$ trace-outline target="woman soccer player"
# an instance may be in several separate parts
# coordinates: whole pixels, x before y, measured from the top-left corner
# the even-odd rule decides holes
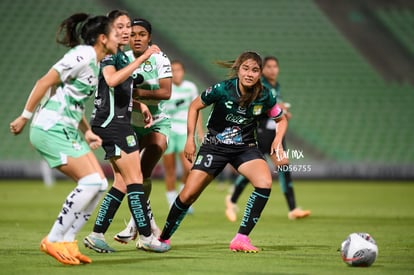
[[[80,253],[75,238],[77,233],[86,222],[99,201],[101,193],[106,190],[107,181],[101,168],[90,148],[95,149],[101,145],[101,138],[92,132],[84,115],[85,102],[93,94],[98,83],[99,63],[107,54],[112,54],[117,51],[118,39],[116,32],[111,26],[107,17],[103,16],[90,17],[82,12],[71,16],[62,22],[59,28],[57,42],[71,48],[62,59],[57,62],[44,76],[37,81],[26,103],[23,113],[10,124],[10,131],[16,135],[22,131],[37,106],[44,101],[35,116],[30,129],[30,141],[36,149],[49,164],[77,182],[77,186],[65,199],[62,208],[49,233],[41,242],[40,250],[50,255],[63,264],[76,265],[83,263],[90,263],[91,259]],[[49,98],[45,95],[50,91],[54,91]]]
[[[169,207],[173,203],[178,195],[175,184],[177,179],[176,172],[176,156],[178,155],[182,165],[181,189],[186,180],[192,164],[184,157],[184,151],[187,129],[187,115],[188,109],[193,99],[194,99],[199,95],[196,85],[192,82],[184,79],[185,75],[184,65],[180,61],[176,60],[171,62],[172,72],[172,94],[170,99],[165,102],[165,109],[170,117],[171,123],[171,131],[168,143],[168,147],[163,156],[163,162],[165,173],[165,181],[167,190],[166,195]],[[200,115],[197,124],[197,130],[199,139],[202,140],[203,136],[203,132],[201,124],[202,119]],[[189,212],[191,212],[191,207]]]
[[[161,53],[154,53],[142,63],[140,67],[132,73],[134,88],[134,97],[140,101],[134,100],[134,109],[136,109],[138,103],[141,102],[147,104],[153,118],[152,126],[148,128],[146,127],[145,117],[139,112],[133,111],[132,116],[132,125],[137,136],[141,157],[141,169],[143,176],[143,185],[146,199],[149,198],[151,183],[150,177],[153,169],[161,157],[167,146],[167,138],[169,134],[170,124],[168,117],[163,111],[162,100],[168,99],[171,95],[171,67],[170,62],[166,55]],[[131,50],[125,53],[128,57],[130,62],[143,58],[143,54],[150,48],[152,27],[150,23],[143,19],[134,19],[131,23],[132,28],[131,32],[130,45]],[[126,243],[136,238],[137,234],[136,222],[131,218],[126,229],[115,235],[114,239],[122,243]],[[125,183],[123,177],[116,177],[114,183],[114,187],[125,194]],[[150,217],[151,231],[155,236],[159,236],[160,232],[149,208],[148,214]],[[119,200],[122,195],[112,189],[107,194]],[[117,208],[119,207],[115,200],[112,200],[110,207]],[[105,222],[109,222],[110,217],[104,214],[102,218]],[[140,239],[137,244],[137,248],[143,246]]]
[[[273,56],[268,56],[263,59],[262,83],[266,87],[275,92],[278,97],[278,103],[282,108],[284,112],[284,116],[289,120],[291,116],[289,110],[289,105],[280,101],[280,85],[278,81],[279,69],[279,63],[277,58]],[[289,211],[288,214],[288,218],[292,220],[296,219],[305,218],[311,214],[311,210],[303,210],[297,207],[295,198],[291,173],[288,169],[281,169],[278,173],[280,186],[285,196]],[[230,195],[226,196],[226,216],[229,221],[235,222],[237,219],[238,208],[236,204],[239,198],[249,181],[245,176],[239,175],[235,182],[235,187],[233,193]],[[271,120],[265,117],[259,120],[258,133],[258,145],[261,152],[265,155],[269,153],[268,149],[272,142],[275,134],[276,124]],[[282,141],[283,148],[286,148],[285,137]]]
[[[120,47],[115,55],[109,55],[101,63],[102,70],[99,79],[98,91],[95,97],[95,107],[92,117],[91,123],[93,131],[102,138],[102,145],[106,153],[105,159],[109,159],[114,173],[115,182],[120,181],[127,185],[119,187],[115,183],[103,200],[96,219],[93,232],[84,239],[84,245],[98,252],[115,252],[105,241],[104,236],[126,192],[134,223],[138,225],[140,236],[141,248],[149,251],[164,252],[170,248],[159,241],[152,233],[148,216],[147,203],[145,198],[142,184],[143,180],[141,170],[138,140],[131,125],[132,101],[132,73],[137,68],[154,53],[159,52],[159,48],[154,45],[148,48],[141,56],[130,63],[128,58],[122,50],[124,46],[128,44],[131,32],[131,21],[126,11],[115,10],[109,13],[108,17],[113,27],[121,38]],[[145,127],[149,127],[153,121],[151,115],[145,104],[139,104],[139,108],[144,117]]]
[[[253,52],[243,52],[232,65],[232,77],[209,88],[193,101],[188,112],[187,137],[184,153],[187,159],[193,161],[196,151],[196,146],[194,138],[197,118],[200,110],[209,105],[213,105],[207,125],[208,131],[199,151],[184,187],[175,201],[171,208],[161,235],[160,240],[167,243],[181,222],[190,206],[207,186],[223,169],[228,162],[240,173],[247,177],[254,187],[246,206],[245,212],[238,232],[231,242],[229,248],[233,251],[258,252],[258,248],[252,245],[248,236],[258,221],[271,192],[272,180],[271,173],[262,153],[258,150],[255,132],[258,117],[265,114],[279,122],[279,128],[268,152],[274,157],[276,149],[281,149],[281,142],[287,127],[287,121],[276,102],[276,95],[262,86],[260,79],[262,68],[262,61],[260,56]]]

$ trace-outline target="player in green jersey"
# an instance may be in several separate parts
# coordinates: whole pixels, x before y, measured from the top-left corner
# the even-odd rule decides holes
[[[132,116],[132,124],[138,139],[141,157],[141,167],[144,180],[144,189],[147,200],[149,200],[151,189],[151,176],[154,168],[160,159],[167,147],[167,142],[170,129],[170,122],[163,108],[163,100],[169,99],[171,95],[171,65],[169,59],[163,52],[152,54],[132,75],[134,82],[134,110],[135,108],[135,102],[141,102],[147,105],[153,118],[153,123],[151,127],[145,128],[144,118],[140,112],[133,111]],[[132,62],[141,56],[151,45],[152,35],[152,26],[147,20],[138,18],[131,21],[132,29],[130,43],[131,50],[126,52],[126,54]],[[116,234],[114,238],[121,243],[126,243],[136,238],[137,233],[135,221],[131,218],[126,228],[120,232]],[[151,214],[151,228],[153,233],[159,236],[160,231]],[[120,190],[125,184],[121,178],[117,178],[113,185]],[[136,244],[137,248],[141,247],[140,239]],[[142,78],[138,79],[139,74]]]
[[[254,187],[254,190],[250,196],[238,232],[231,242],[229,247],[231,251],[258,252],[258,248],[252,245],[248,236],[257,223],[270,195],[272,183],[271,171],[257,145],[256,134],[257,121],[260,116],[265,115],[274,119],[280,124],[269,151],[272,157],[281,149],[281,143],[287,127],[287,121],[276,101],[276,94],[262,86],[260,79],[262,68],[262,59],[256,52],[244,52],[231,64],[232,74],[230,79],[223,81],[209,88],[193,101],[189,108],[187,128],[187,140],[184,151],[186,158],[194,162],[192,169],[182,190],[170,209],[160,240],[167,243],[183,219],[189,207],[199,196],[207,186],[222,170],[229,163],[241,174],[247,177]],[[199,111],[211,104],[212,108],[207,125],[208,131],[196,157],[195,130]]]
[[[98,89],[95,98],[95,107],[91,120],[92,130],[102,138],[102,146],[106,153],[105,159],[109,159],[114,174],[115,182],[120,177],[126,185],[120,190],[113,186],[104,198],[95,221],[93,231],[83,240],[86,246],[98,252],[111,252],[116,251],[106,243],[104,235],[108,228],[125,195],[127,195],[131,213],[138,213],[132,217],[137,225],[143,250],[162,252],[169,250],[167,246],[159,242],[157,238],[152,233],[148,213],[148,209],[142,185],[143,180],[141,170],[139,148],[137,137],[131,125],[132,101],[132,73],[146,60],[154,53],[159,52],[159,48],[155,45],[147,49],[141,56],[130,63],[128,58],[123,51],[123,47],[129,43],[131,31],[131,21],[126,11],[114,10],[108,14],[108,17],[121,38],[120,47],[115,55],[108,55],[101,63],[101,70]],[[151,127],[152,119],[148,106],[141,103],[140,110],[145,118],[146,127]],[[139,208],[143,211],[135,211]]]
[[[92,262],[90,258],[80,253],[77,244],[76,235],[89,218],[106,188],[108,184],[103,172],[96,158],[89,148],[95,149],[99,147],[102,141],[99,136],[93,133],[84,115],[85,102],[94,92],[98,83],[99,63],[107,54],[114,54],[117,50],[119,40],[116,32],[111,26],[107,17],[103,16],[90,17],[82,12],[71,16],[62,22],[59,28],[57,42],[71,48],[43,77],[38,80],[27,100],[23,114],[10,123],[10,131],[16,135],[22,131],[37,106],[41,105],[33,119],[30,131],[30,141],[36,149],[48,163],[50,167],[54,167],[77,183],[76,187],[65,199],[62,208],[49,233],[41,242],[40,249],[64,264],[75,265]]]
[[[163,159],[165,178],[165,182],[167,191],[166,194],[168,204],[170,207],[178,195],[175,184],[177,179],[176,172],[176,155],[180,159],[182,170],[181,184],[180,189],[186,181],[188,174],[191,168],[191,163],[184,157],[184,149],[187,132],[187,114],[189,106],[194,99],[199,95],[196,85],[192,82],[184,79],[185,77],[185,71],[183,63],[180,61],[176,60],[171,62],[172,72],[172,94],[170,99],[165,102],[165,109],[171,120],[171,131],[168,143],[168,147],[164,154]],[[203,131],[201,123],[202,119],[200,115],[197,124],[197,131],[199,140],[203,140]],[[193,211],[190,207],[189,212]]]
[[[263,59],[263,72],[262,81],[263,85],[274,91],[278,97],[278,103],[284,111],[284,115],[289,120],[291,116],[289,109],[289,104],[285,103],[280,100],[280,85],[278,81],[279,69],[279,63],[277,58],[273,56],[268,56]],[[288,218],[293,220],[307,217],[311,214],[311,210],[303,210],[296,206],[296,202],[295,198],[291,173],[288,169],[284,169],[281,166],[278,172],[279,178],[279,182],[281,189],[285,196],[289,211],[288,214]],[[227,196],[225,201],[226,205],[226,216],[230,221],[235,222],[237,217],[238,208],[236,204],[239,197],[247,185],[249,181],[245,176],[239,175],[235,182],[233,193]],[[273,121],[265,117],[259,120],[258,131],[258,142],[259,148],[264,155],[268,155],[268,149],[274,137],[276,125]],[[286,148],[285,138],[283,138],[282,143],[283,147]]]

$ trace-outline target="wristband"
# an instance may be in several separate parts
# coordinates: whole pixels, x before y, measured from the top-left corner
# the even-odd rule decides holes
[[[32,118],[33,114],[33,113],[25,109],[24,110],[21,115],[23,117],[29,120]]]

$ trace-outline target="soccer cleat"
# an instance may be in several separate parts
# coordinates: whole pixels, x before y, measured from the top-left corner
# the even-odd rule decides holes
[[[102,236],[97,236],[96,234],[92,233],[85,237],[83,241],[83,242],[85,246],[86,247],[91,249],[99,253],[111,253],[116,251],[116,250],[110,247],[106,242],[102,234],[101,233]]]
[[[140,235],[138,240],[136,244],[137,249],[142,249],[146,251],[158,252],[159,253],[166,252],[171,249],[170,248],[168,241],[162,241],[158,240],[156,236],[153,235],[155,234],[151,234],[151,235],[147,237],[143,236]]]
[[[288,218],[291,220],[299,219],[307,217],[311,214],[311,211],[309,210],[303,210],[300,208],[296,208],[294,209],[288,213]]]
[[[259,249],[251,244],[250,240],[247,235],[242,235],[244,234],[237,233],[236,235],[231,242],[229,246],[230,250],[234,252],[256,253],[260,250]]]
[[[239,211],[238,206],[231,201],[231,195],[227,195],[225,199],[226,208],[225,212],[226,216],[229,221],[234,222],[237,220],[237,212]]]
[[[70,254],[71,255],[76,258],[82,263],[86,263],[87,264],[92,262],[91,258],[90,258],[87,256],[80,253],[78,245],[76,240],[72,242],[66,242],[64,243],[66,247],[66,248]]]
[[[69,253],[66,247],[63,242],[49,242],[46,235],[41,242],[40,246],[40,250],[45,253],[48,254],[53,257],[58,261],[63,264],[74,265],[79,265],[80,261]]]
[[[121,243],[126,244],[130,241],[131,241],[136,239],[138,234],[137,229],[136,227],[127,225],[127,226],[125,229],[118,233],[114,236],[114,240],[115,240]]]

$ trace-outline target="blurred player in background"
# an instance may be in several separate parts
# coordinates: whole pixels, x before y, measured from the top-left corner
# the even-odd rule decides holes
[[[171,123],[171,131],[167,149],[164,154],[163,159],[163,163],[165,172],[166,194],[168,204],[170,207],[178,195],[175,184],[177,179],[176,170],[176,156],[178,156],[181,162],[182,173],[180,189],[182,189],[191,168],[191,163],[184,157],[184,149],[187,133],[187,117],[188,109],[191,103],[198,95],[198,91],[196,85],[192,82],[185,80],[185,71],[183,63],[176,60],[171,63],[172,71],[172,94],[170,99],[165,102],[165,109],[170,117]],[[197,122],[197,130],[199,141],[203,138],[202,120],[201,114]],[[188,212],[192,212],[191,207]]]
[[[263,85],[276,94],[278,98],[278,103],[284,111],[284,115],[288,121],[291,117],[291,113],[289,111],[290,104],[282,102],[280,98],[280,85],[277,79],[279,74],[279,63],[277,58],[273,56],[264,57],[263,63],[262,80]],[[288,218],[293,220],[306,217],[311,214],[311,210],[303,210],[297,207],[295,199],[292,179],[290,169],[281,169],[278,173],[279,177],[279,182],[281,189],[285,196],[289,210],[288,214]],[[273,120],[263,116],[259,121],[257,132],[258,134],[258,145],[261,152],[265,155],[269,155],[269,148],[274,138],[277,125]],[[239,175],[234,184],[234,189],[232,194],[226,196],[226,216],[229,221],[235,222],[237,219],[238,208],[236,204],[239,198],[249,181],[245,176]],[[286,148],[285,136],[282,141],[283,148]]]
[[[33,145],[50,166],[56,168],[64,174],[77,182],[77,186],[65,199],[63,206],[49,233],[41,242],[40,249],[64,264],[75,265],[92,262],[90,258],[80,253],[76,239],[76,235],[89,218],[107,187],[108,183],[100,166],[95,156],[89,148],[96,149],[101,145],[102,139],[92,132],[84,114],[86,100],[93,94],[98,83],[99,63],[107,54],[116,53],[119,40],[116,31],[112,28],[107,16],[90,17],[82,12],[71,16],[62,22],[59,28],[57,42],[72,49],[49,70],[47,74],[38,80],[27,101],[23,113],[10,124],[10,131],[16,135],[20,133],[38,105],[42,104],[33,120],[30,130],[30,140]],[[49,98],[47,93],[53,90]]]
[[[140,112],[133,111],[132,116],[132,124],[138,139],[141,157],[141,166],[144,182],[145,197],[149,201],[151,190],[151,176],[154,168],[161,158],[167,147],[167,142],[170,131],[171,125],[168,115],[164,112],[163,101],[169,99],[171,95],[172,78],[171,65],[170,60],[163,52],[152,54],[133,74],[134,82],[134,98],[147,105],[153,118],[153,123],[151,127],[145,128],[145,119]],[[152,26],[147,20],[138,18],[132,20],[132,29],[130,43],[131,50],[126,52],[126,54],[131,62],[138,58],[150,47],[152,38]],[[122,243],[127,243],[137,237],[137,230],[135,222],[132,216],[125,229],[115,235],[114,239]],[[151,228],[154,235],[157,236],[161,233],[150,210],[149,211]],[[115,186],[122,185],[122,178],[116,178]],[[141,246],[139,239],[137,243],[137,249]],[[138,79],[139,74],[144,78]]]
[[[255,52],[244,52],[235,61],[222,64],[231,68],[230,79],[220,82],[206,90],[192,102],[188,113],[187,134],[187,139],[184,152],[186,157],[194,163],[183,189],[173,204],[171,208],[161,235],[160,240],[167,243],[185,216],[188,209],[196,200],[207,186],[222,170],[228,162],[241,174],[247,177],[254,187],[254,190],[250,196],[238,232],[231,242],[229,247],[231,251],[258,252],[258,248],[252,245],[248,236],[257,223],[270,195],[272,183],[271,173],[267,164],[257,146],[256,135],[257,120],[261,115],[266,114],[279,122],[279,129],[269,150],[274,157],[276,148],[281,149],[282,138],[287,128],[287,121],[276,101],[276,94],[263,87],[260,80],[262,65],[261,57]],[[200,110],[210,105],[213,105],[209,118],[207,127],[208,131],[196,158],[194,159],[196,151],[195,134],[196,124]]]
[[[163,252],[169,249],[165,244],[159,242],[157,237],[152,234],[148,214],[147,201],[144,196],[143,181],[140,164],[140,158],[138,141],[135,133],[131,125],[131,116],[133,104],[132,97],[132,88],[133,80],[131,76],[134,71],[153,54],[160,52],[158,47],[154,45],[150,47],[139,57],[130,63],[122,48],[129,43],[131,31],[131,21],[126,11],[114,10],[107,15],[113,27],[121,38],[117,54],[107,56],[101,63],[101,72],[99,76],[99,83],[97,92],[95,96],[95,108],[92,115],[91,123],[93,131],[102,138],[102,146],[106,154],[104,159],[109,159],[114,175],[114,184],[103,200],[96,219],[93,230],[84,240],[85,246],[101,253],[115,252],[106,242],[104,236],[126,193],[131,213],[140,233],[141,248],[145,250]],[[143,115],[147,127],[151,127],[152,119],[151,114],[146,104],[137,104],[138,109]]]

